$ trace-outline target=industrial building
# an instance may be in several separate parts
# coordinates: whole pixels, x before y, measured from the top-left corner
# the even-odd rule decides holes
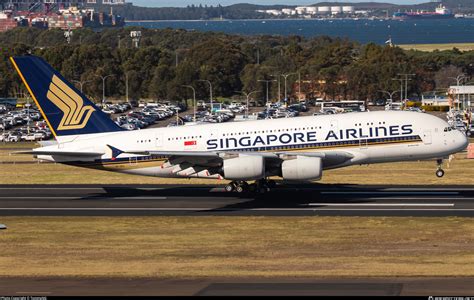
[[[258,10],[258,12],[266,13],[271,15],[278,16],[282,15],[291,16],[295,16],[295,15],[303,17],[308,16],[315,16],[338,15],[351,15],[356,13],[354,6],[299,6],[295,8],[285,8],[281,10]]]
[[[4,8],[0,12],[0,32],[6,31],[18,27],[35,27],[44,29],[51,28],[59,28],[65,30],[87,27],[95,28],[110,27],[120,27],[124,26],[124,18],[112,12],[112,5],[123,5],[128,4],[123,0],[0,0],[0,8]],[[101,12],[103,5],[111,7],[110,12]]]
[[[0,0],[0,9],[28,10],[31,11],[36,10],[40,10],[56,8],[65,8],[75,6],[85,7],[99,5],[126,5],[126,0]]]

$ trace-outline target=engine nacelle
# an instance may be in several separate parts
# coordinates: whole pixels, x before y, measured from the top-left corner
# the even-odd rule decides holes
[[[283,179],[288,180],[317,180],[321,179],[322,175],[322,159],[318,157],[295,156],[297,158],[289,160],[285,160],[282,164],[282,175]]]
[[[227,159],[223,161],[223,171],[225,179],[234,180],[253,180],[260,179],[265,177],[265,161],[263,157],[259,156],[247,156],[243,155],[236,158]]]

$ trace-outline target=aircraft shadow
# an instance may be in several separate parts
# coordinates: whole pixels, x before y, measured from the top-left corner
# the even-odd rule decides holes
[[[104,187],[104,192],[101,193],[91,194],[81,198],[82,201],[86,200],[95,201],[112,201],[116,200],[120,201],[120,198],[126,198],[141,197],[140,201],[151,201],[155,203],[166,202],[172,201],[172,199],[159,199],[156,197],[165,197],[163,198],[175,197],[181,200],[186,199],[191,205],[195,201],[201,201],[204,199],[216,205],[213,210],[240,210],[260,208],[302,208],[314,203],[367,203],[376,202],[376,199],[370,199],[373,195],[382,193],[386,186],[377,186],[369,187],[365,186],[345,185],[301,184],[303,185],[286,185],[283,187],[278,187],[267,193],[263,194],[243,193],[226,193],[223,188],[217,188],[209,186],[184,186],[160,188],[124,187]],[[151,199],[142,200],[147,197]],[[310,207],[319,207],[313,205]]]

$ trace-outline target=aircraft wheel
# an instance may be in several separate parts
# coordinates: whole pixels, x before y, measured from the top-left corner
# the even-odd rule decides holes
[[[232,183],[230,183],[225,186],[225,191],[228,192],[233,192],[234,190],[234,184]]]
[[[238,185],[235,187],[235,191],[238,193],[240,193],[244,192],[244,188],[243,185]]]
[[[444,170],[440,169],[439,168],[436,172],[436,176],[439,178],[442,178],[443,177],[445,173]]]
[[[269,180],[267,181],[267,185],[270,189],[271,187],[271,189],[276,187],[276,182],[273,180]]]

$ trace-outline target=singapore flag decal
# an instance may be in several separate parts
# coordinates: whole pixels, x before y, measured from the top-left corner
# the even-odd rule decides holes
[[[187,140],[189,141],[184,141],[184,146],[187,147],[195,146],[197,145],[197,141],[195,140]]]

